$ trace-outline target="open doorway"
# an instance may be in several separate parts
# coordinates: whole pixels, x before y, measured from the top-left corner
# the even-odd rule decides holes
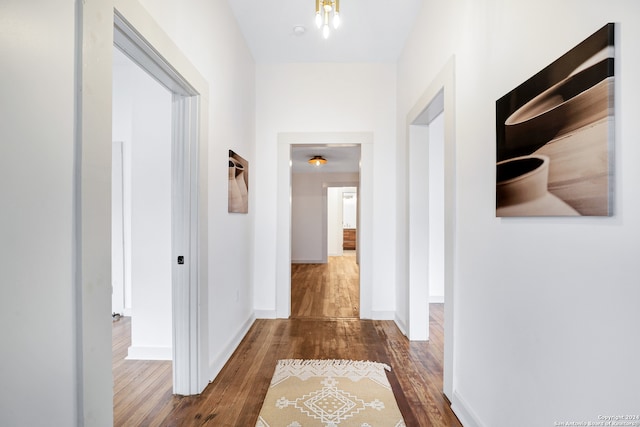
[[[319,132],[309,133],[278,133],[278,183],[277,204],[278,208],[276,266],[276,318],[288,318],[291,314],[291,272],[292,250],[292,167],[295,162],[292,159],[292,146],[332,145],[341,146],[360,146],[360,171],[359,202],[360,210],[358,244],[358,257],[360,273],[360,317],[366,319],[372,316],[373,257],[372,246],[373,190],[373,134],[369,132],[351,132],[341,133]]]
[[[408,335],[411,340],[429,340],[429,303],[443,304],[444,318],[444,333],[443,392],[450,400],[454,400],[453,346],[455,293],[454,288],[455,228],[455,143],[454,120],[455,107],[454,84],[454,60],[451,59],[433,81],[408,115],[409,215],[409,283],[407,296],[408,312]]]
[[[113,110],[112,133],[114,139],[112,169],[112,276],[113,290],[112,309],[115,321],[120,314],[131,318],[131,344],[128,350],[128,359],[143,360],[172,360],[172,322],[171,309],[172,302],[171,259],[171,102],[172,94],[119,50],[114,47],[113,78]]]
[[[360,274],[357,253],[357,196],[360,177],[360,145],[327,145],[313,146],[295,145],[291,147],[291,299],[291,318],[360,318]],[[323,162],[309,163],[313,158],[321,158]],[[345,251],[345,234],[348,247]]]
[[[208,84],[193,65],[138,2],[118,1],[115,5],[108,2],[76,2],[76,72],[73,200],[73,262],[77,357],[78,418],[87,420],[98,419],[108,420],[112,411],[112,344],[110,279],[111,237],[111,171],[112,57],[114,43],[172,92],[172,174],[175,179],[172,183],[172,283],[180,282],[181,286],[172,286],[174,339],[174,394],[197,394],[205,388],[209,381],[207,352],[209,346],[207,293],[208,273],[208,232],[207,228],[208,208]],[[177,255],[183,256],[184,264],[177,264]]]
[[[130,115],[128,127],[120,140],[130,139],[130,145],[122,148],[121,186],[126,189],[126,175],[130,173],[130,216],[122,206],[122,216],[130,218],[129,230],[123,220],[124,278],[131,276],[131,311],[139,326],[147,326],[136,338],[135,323],[129,357],[137,359],[172,359],[173,393],[186,395],[199,393],[207,383],[201,380],[198,353],[202,338],[198,333],[200,317],[198,308],[200,291],[198,278],[202,275],[199,262],[198,202],[200,195],[199,162],[200,132],[200,92],[176,70],[190,70],[191,66],[181,61],[179,66],[169,63],[134,26],[136,18],[144,19],[135,11],[124,12],[117,9],[114,14],[114,48],[136,65],[128,71],[138,76],[129,81],[130,87],[121,92],[137,95],[130,99],[131,109],[125,106],[123,111],[114,111],[114,115]],[[126,307],[128,293],[125,289],[120,293]],[[117,87],[113,93],[115,107],[115,97],[122,94]],[[128,255],[126,250],[128,233],[131,246]],[[126,259],[137,268],[126,269]],[[173,54],[173,61],[181,60],[181,56]],[[122,190],[123,205],[128,197]],[[151,121],[150,125],[140,126],[145,121]],[[153,33],[153,28],[147,27],[146,32]],[[199,76],[191,75],[198,84]],[[114,81],[118,73],[113,69]],[[142,86],[146,89],[139,97]]]
[[[328,257],[355,256],[357,249],[357,219],[358,215],[357,194],[357,186],[343,186],[337,187],[331,186],[327,188],[327,243]]]

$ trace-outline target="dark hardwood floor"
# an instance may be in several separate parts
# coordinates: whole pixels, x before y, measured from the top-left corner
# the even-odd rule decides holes
[[[371,360],[389,364],[392,369],[388,376],[407,426],[461,426],[442,394],[443,339],[443,304],[430,304],[430,342],[409,342],[392,321],[377,321],[348,318],[294,318],[287,320],[257,320],[250,329],[238,348],[215,380],[198,396],[181,397],[171,395],[171,362],[133,361],[124,360],[130,340],[130,319],[125,317],[113,323],[114,421],[115,426],[205,426],[254,427],[277,360],[286,358]]]

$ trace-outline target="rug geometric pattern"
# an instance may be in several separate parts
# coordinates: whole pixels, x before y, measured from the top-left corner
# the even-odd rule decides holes
[[[404,423],[385,373],[389,366],[376,362],[341,360],[308,360],[286,359],[278,361],[270,386],[257,422],[256,427],[404,427]]]

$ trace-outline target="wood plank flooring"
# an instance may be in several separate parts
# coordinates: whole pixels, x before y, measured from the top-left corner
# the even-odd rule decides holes
[[[171,395],[171,362],[135,361],[123,360],[130,342],[130,320],[126,317],[113,323],[114,426],[203,426],[254,427],[278,358],[339,358],[377,361],[389,364],[393,368],[388,376],[407,426],[429,426],[444,427],[461,426],[442,394],[443,340],[443,304],[430,304],[430,342],[409,342],[401,333],[394,322],[336,318],[331,319],[303,318],[256,321],[217,378],[198,396],[181,397]]]
[[[359,268],[354,254],[348,256],[328,257],[328,264],[291,264],[291,318],[360,318],[359,301]]]
[[[123,317],[113,322],[112,333],[112,361],[114,381],[114,426],[133,426],[152,425],[151,421],[155,419],[159,420],[155,425],[163,425],[161,420],[168,416],[177,400],[172,393],[172,361],[149,361],[125,360],[128,348],[131,344],[131,317]]]

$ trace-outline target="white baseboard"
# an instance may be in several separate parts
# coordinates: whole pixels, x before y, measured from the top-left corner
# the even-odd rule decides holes
[[[394,311],[373,311],[372,309],[371,314],[371,319],[374,320],[395,320],[396,316],[396,312]]]
[[[430,296],[429,298],[429,302],[432,303],[445,303],[444,296]]]
[[[172,360],[173,355],[171,347],[152,347],[130,346],[128,349],[128,353],[125,360]]]
[[[256,319],[276,319],[277,317],[277,311],[275,310],[254,310],[254,315]]]
[[[457,391],[453,391],[453,397],[451,401],[451,408],[460,421],[464,427],[485,427],[485,425],[481,422],[479,418],[462,397]]]
[[[404,336],[407,336],[407,329],[405,323],[396,315],[394,319],[395,322],[398,327]]]
[[[256,319],[255,315],[251,315],[239,330],[225,346],[216,358],[209,364],[209,374],[210,382],[214,380],[228,361],[236,349],[255,321]]]
[[[326,264],[327,262],[327,260],[319,259],[321,260],[291,260],[291,263],[294,264]]]

